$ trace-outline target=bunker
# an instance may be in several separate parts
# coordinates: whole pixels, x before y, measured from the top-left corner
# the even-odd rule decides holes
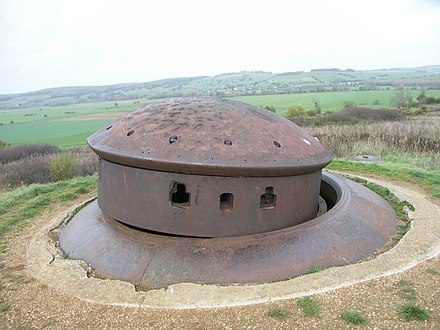
[[[384,244],[395,234],[397,223],[393,209],[381,198],[362,186],[338,176],[323,173],[322,169],[331,161],[331,156],[316,139],[291,122],[264,109],[233,101],[207,98],[190,98],[152,104],[131,113],[89,137],[88,143],[100,158],[98,194],[97,200],[85,207],[60,230],[60,247],[69,257],[88,261],[99,276],[124,280],[150,287],[158,287],[185,282],[214,284],[255,283],[283,280],[306,273],[313,266],[327,267],[356,262],[370,255]]]

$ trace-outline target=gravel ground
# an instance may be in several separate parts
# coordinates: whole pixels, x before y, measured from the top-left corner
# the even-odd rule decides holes
[[[440,329],[440,275],[434,271],[440,271],[440,256],[423,262],[411,269],[399,274],[369,281],[313,296],[320,303],[321,313],[319,317],[307,317],[296,306],[296,299],[238,307],[182,310],[131,308],[105,305],[84,301],[72,296],[60,293],[30,277],[26,270],[26,251],[30,241],[41,226],[58,214],[74,204],[79,204],[77,202],[71,204],[67,203],[59,206],[37,219],[18,234],[11,234],[4,238],[8,241],[9,251],[0,255],[1,270],[0,285],[0,329],[37,328],[61,329],[65,328],[120,329],[152,328],[157,329],[322,329],[353,329],[354,325],[349,324],[340,318],[341,313],[348,310],[358,311],[368,319],[368,323],[361,327],[367,329]],[[430,321],[405,321],[399,313],[400,307],[411,299],[430,311],[431,317]],[[282,320],[267,316],[267,311],[278,306],[288,311],[290,315]]]

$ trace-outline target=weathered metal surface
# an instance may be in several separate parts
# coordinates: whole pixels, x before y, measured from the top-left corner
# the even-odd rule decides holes
[[[206,98],[191,98],[152,104],[131,113],[89,137],[88,142],[92,149],[101,157],[112,162],[135,167],[154,170],[189,174],[244,177],[257,176],[289,176],[319,171],[331,161],[331,156],[317,140],[293,123],[264,109],[234,101]]]
[[[332,209],[321,216],[302,224],[284,229],[265,233],[245,236],[207,239],[156,235],[130,228],[103,214],[96,202],[81,210],[61,231],[60,246],[71,258],[82,259],[90,263],[99,275],[157,287],[183,282],[227,284],[232,283],[253,283],[282,280],[303,274],[313,266],[318,265],[325,267],[342,265],[358,261],[368,256],[386,243],[396,232],[397,223],[394,211],[389,204],[376,194],[356,183],[333,175],[324,174],[321,195]]]
[[[316,216],[321,177],[321,171],[296,176],[282,177],[246,177],[240,178],[213,176],[189,175],[177,173],[154,171],[125,166],[101,160],[100,165],[99,194],[99,205],[105,214],[127,224],[148,230],[179,235],[206,237],[219,237],[245,235],[267,232],[292,226],[312,219]],[[186,192],[188,198],[176,204],[171,197],[176,185],[180,185],[182,192]]]

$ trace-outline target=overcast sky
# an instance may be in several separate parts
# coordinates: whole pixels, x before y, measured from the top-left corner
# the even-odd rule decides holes
[[[0,0],[0,94],[32,91],[50,87],[84,85],[99,85],[128,82],[142,82],[173,77],[209,75],[246,70],[260,70],[276,72],[293,71],[329,67],[370,69],[440,64],[440,0],[304,0],[300,1],[258,0],[247,1],[237,0],[161,0],[156,1],[126,0],[122,1],[104,0]]]

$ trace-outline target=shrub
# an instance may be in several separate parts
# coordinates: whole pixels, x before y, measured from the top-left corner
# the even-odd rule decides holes
[[[7,147],[8,145],[5,141],[1,140],[0,141],[0,149]],[[1,156],[0,158],[1,160]]]
[[[69,179],[74,177],[76,172],[77,162],[71,155],[65,154],[59,154],[51,158],[49,162],[49,168],[53,176],[55,181]]]
[[[320,126],[332,124],[336,124],[340,125],[345,124],[356,124],[366,122],[366,123],[382,121],[397,121],[405,119],[405,114],[399,110],[391,109],[381,109],[359,108],[355,107],[353,108],[347,108],[340,111],[339,112],[327,113],[323,116],[311,117],[299,116],[287,117],[299,126]],[[311,116],[315,114],[312,110],[307,113]]]
[[[428,106],[424,104],[420,107],[420,108],[415,111],[415,114],[418,115],[422,115],[427,113],[428,111]]]
[[[276,110],[274,106],[264,106],[263,108],[270,111],[274,113],[276,113]]]
[[[304,105],[300,104],[292,104],[290,105],[289,105],[286,113],[286,117],[289,118],[298,117],[302,117],[307,116],[307,111]]]
[[[345,109],[350,108],[354,108],[356,107],[356,103],[353,101],[344,101],[343,104],[343,108]]]
[[[0,164],[0,187],[7,188],[11,188],[34,183],[45,183],[50,182],[53,178],[51,171],[49,170],[48,161],[46,157],[40,155],[23,159],[5,164]]]
[[[55,154],[60,152],[59,148],[55,146],[46,144],[32,144],[30,145],[22,145],[13,147],[5,148],[0,149],[0,162],[3,164],[10,162],[15,161],[29,157],[38,155],[42,155]]]
[[[73,147],[68,150],[70,155],[76,159],[77,164],[75,172],[75,176],[87,176],[92,175],[97,172],[98,168],[98,157],[90,148],[86,147]]]
[[[76,147],[67,149],[66,153],[53,155],[54,154],[46,154],[26,157],[18,160],[4,163],[0,163],[0,188],[14,188],[23,185],[35,183],[44,183],[71,178],[77,176],[87,176],[95,174],[98,168],[98,157],[89,148],[81,147]],[[19,153],[15,153],[10,154],[15,157]],[[55,150],[59,150],[57,147]]]

